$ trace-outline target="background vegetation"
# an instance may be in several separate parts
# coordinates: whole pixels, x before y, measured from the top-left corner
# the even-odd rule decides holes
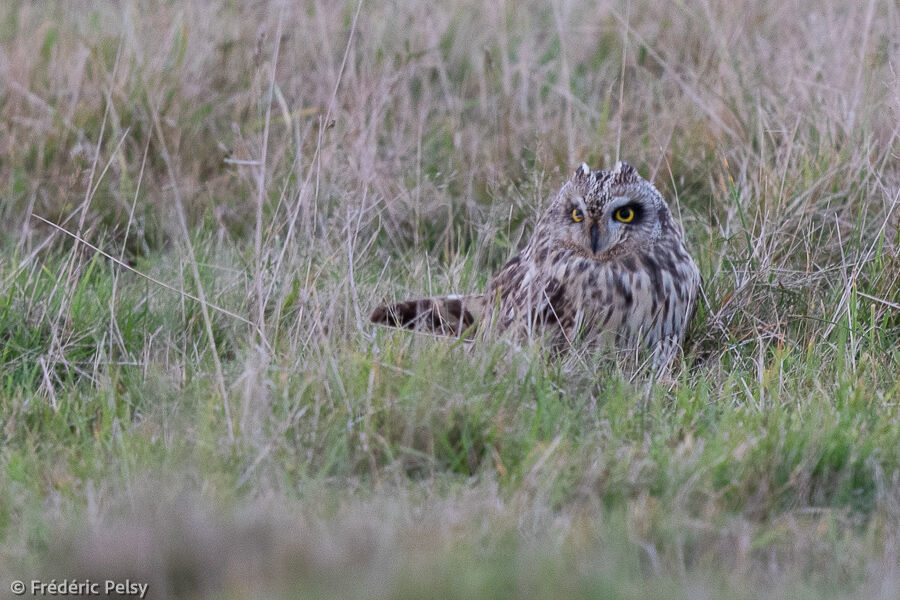
[[[507,2],[445,1],[95,2],[4,2],[0,19],[0,585],[16,579],[115,578],[149,582],[152,597],[581,598],[895,598],[900,585],[900,219],[900,10],[893,1]],[[661,188],[680,217],[706,283],[690,346],[674,382],[654,386],[580,352],[556,359],[538,347],[514,348],[504,341],[471,345],[372,327],[366,315],[378,302],[422,294],[477,290],[528,235],[540,209],[579,161],[606,168],[621,157]]]

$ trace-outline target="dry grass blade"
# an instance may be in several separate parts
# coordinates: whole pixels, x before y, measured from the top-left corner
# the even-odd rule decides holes
[[[79,238],[76,234],[36,214],[31,214],[32,217],[50,226],[56,230],[78,241],[96,253],[111,261],[118,266],[162,288],[175,293],[182,297],[205,305],[218,312],[255,328],[254,322],[234,312],[206,301],[185,291],[155,278],[132,267],[118,258],[111,255],[83,238]]]

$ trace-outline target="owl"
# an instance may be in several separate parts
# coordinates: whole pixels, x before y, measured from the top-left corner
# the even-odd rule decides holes
[[[577,340],[620,356],[639,356],[642,349],[649,350],[654,367],[665,369],[678,353],[697,302],[701,273],[686,249],[683,234],[659,191],[630,165],[619,161],[612,170],[594,170],[583,162],[548,205],[526,246],[493,277],[484,293],[425,298],[378,306],[370,316],[375,323],[456,336],[469,336],[480,330],[486,335],[512,332],[514,336],[547,340],[556,348],[567,348]]]

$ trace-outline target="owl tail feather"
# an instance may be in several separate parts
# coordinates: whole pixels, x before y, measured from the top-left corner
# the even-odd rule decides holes
[[[473,325],[477,323],[481,315],[483,300],[483,295],[450,295],[452,296],[437,297],[409,300],[393,304],[378,306],[369,317],[373,323],[434,333],[439,335],[458,336],[470,334],[474,331]]]

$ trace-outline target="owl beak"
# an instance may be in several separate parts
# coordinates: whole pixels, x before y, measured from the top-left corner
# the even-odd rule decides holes
[[[593,253],[596,254],[600,248],[600,237],[598,223],[593,223],[590,228],[591,248]]]

